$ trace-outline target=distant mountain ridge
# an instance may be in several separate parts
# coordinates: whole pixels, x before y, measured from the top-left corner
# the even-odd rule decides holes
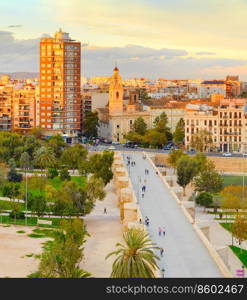
[[[35,78],[39,77],[39,72],[10,72],[6,73],[0,72],[0,76],[8,74],[11,78],[16,79],[20,79]]]

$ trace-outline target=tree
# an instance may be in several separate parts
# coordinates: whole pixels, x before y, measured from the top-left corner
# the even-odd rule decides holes
[[[197,170],[197,165],[196,161],[192,158],[188,156],[183,156],[178,160],[177,165],[177,182],[182,188],[183,186],[184,195],[185,197],[185,190],[186,186],[190,183],[196,174]]]
[[[32,128],[31,133],[31,135],[35,137],[37,139],[41,139],[42,135],[42,131],[40,127],[34,127],[36,128]]]
[[[222,190],[220,194],[222,198],[222,200],[221,207],[227,209],[235,209],[237,212],[241,207],[242,203],[244,203],[246,198],[246,190],[243,191],[243,190],[242,186],[235,186],[231,185],[229,186],[225,186],[223,190]]]
[[[79,173],[83,176],[87,177],[88,175],[89,173],[90,175],[91,170],[90,161],[86,160],[81,160],[79,163],[79,168],[78,166]]]
[[[198,175],[196,176],[194,180],[195,190],[201,192],[217,193],[221,191],[223,187],[223,179],[222,177],[215,168],[214,162],[208,161],[207,162],[204,166],[199,169],[200,170]]]
[[[8,179],[8,181],[13,182],[21,182],[22,180],[22,174],[17,173],[15,169],[10,169],[10,170],[7,177]]]
[[[47,174],[47,178],[52,179],[53,179],[53,178],[58,176],[58,172],[57,169],[53,168],[49,168]]]
[[[238,239],[241,251],[242,253],[241,243],[245,240],[247,239],[247,220],[246,216],[244,216],[238,215],[235,219],[234,223],[232,225],[232,232],[234,236]]]
[[[63,151],[61,158],[61,161],[69,168],[73,169],[73,171],[79,167],[79,164],[81,160],[85,160],[87,156],[88,152],[82,145],[78,144],[77,144],[67,148]]]
[[[160,258],[153,252],[158,249],[151,241],[147,233],[143,230],[135,228],[132,228],[123,234],[124,244],[118,243],[116,245],[117,249],[106,256],[106,259],[115,254],[117,257],[113,263],[111,277],[114,278],[155,278],[154,270],[158,268],[157,261]]]
[[[5,163],[0,163],[0,185],[3,184],[4,181],[6,180],[8,172],[8,169]]]
[[[167,116],[165,112],[162,112],[160,116],[156,117],[154,121],[154,127],[156,131],[165,135],[167,139],[167,136],[170,131],[170,130],[167,125],[168,125],[168,120]]]
[[[187,155],[180,149],[178,150],[173,150],[169,153],[167,161],[170,166],[174,169],[178,168],[177,167],[177,163],[178,161],[181,157]]]
[[[146,100],[147,100],[151,99],[150,95],[149,97],[147,92],[146,89],[142,88],[140,89],[139,90],[139,97],[142,102]]]
[[[157,129],[148,129],[144,137],[144,141],[150,145],[151,145],[156,148],[164,146],[167,142],[167,138],[165,134],[156,130]]]
[[[213,204],[213,197],[210,193],[206,192],[203,192],[199,194],[196,198],[196,203],[202,206],[204,206],[204,208],[208,207]]]
[[[183,144],[185,136],[185,123],[183,118],[181,118],[178,122],[176,126],[176,128],[173,134],[173,139],[176,144]]]
[[[142,117],[138,117],[134,122],[133,127],[134,132],[142,136],[144,136],[146,132],[147,126],[147,125]]]
[[[45,169],[55,167],[57,162],[55,155],[52,149],[53,148],[43,146],[42,147],[38,149],[35,153],[35,164],[41,168],[42,170]]]
[[[64,149],[68,146],[61,135],[57,134],[58,135],[55,135],[50,138],[49,139],[47,143],[48,145],[53,151],[57,159],[58,158],[61,156],[63,149]]]
[[[106,150],[101,154],[96,154],[92,155],[89,159],[90,169],[91,167],[91,173],[95,175],[94,176],[98,178],[102,178],[105,185],[110,182],[110,181],[113,177],[113,173],[111,169],[112,168],[114,153]]]
[[[209,151],[213,146],[212,134],[206,130],[204,129],[200,130],[199,131],[199,132],[192,135],[191,140],[191,147],[196,149],[197,151],[202,152]]]
[[[98,114],[97,112],[87,112],[85,116],[84,125],[83,123],[84,129],[84,133],[86,137],[97,137],[98,133],[97,133],[99,125],[99,121]]]
[[[17,183],[12,182],[8,182],[4,184],[2,188],[2,193],[4,197],[6,197],[10,198],[11,202],[10,201],[11,205],[12,212],[15,218],[15,223],[16,221],[16,216],[20,209],[20,206],[19,201],[15,201],[18,199],[15,199],[19,196],[20,192],[20,185]]]
[[[85,227],[82,220],[78,219],[67,221],[62,221],[62,229],[56,232],[54,236],[54,241],[47,247],[45,249],[41,256],[40,260],[39,269],[35,276],[42,278],[83,278],[92,277],[89,273],[85,271],[80,269],[79,264],[83,257],[83,250],[82,245],[86,242],[85,238],[87,234]]]
[[[69,180],[67,181],[71,180],[71,175],[70,177],[69,170],[66,168],[62,168],[60,171],[60,177],[62,181]]]
[[[30,194],[28,198],[28,206],[31,210],[32,212],[37,214],[39,216],[43,215],[47,208],[47,203],[44,195],[36,194],[37,195]]]
[[[143,136],[133,131],[130,131],[128,134],[124,135],[124,138],[128,141],[136,143],[143,143],[144,141],[145,136]]]

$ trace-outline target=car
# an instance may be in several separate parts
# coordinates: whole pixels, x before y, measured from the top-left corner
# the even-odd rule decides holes
[[[113,140],[112,145],[120,145],[120,142],[114,141]]]
[[[113,146],[111,146],[107,149],[110,150],[115,150],[117,149]]]
[[[128,142],[124,144],[124,147],[131,148],[137,148],[138,146],[138,145],[132,142]]]
[[[244,156],[247,156],[247,152],[241,154]]]
[[[196,150],[192,148],[189,150],[189,153],[193,154],[196,153]]]
[[[228,152],[224,152],[222,155],[225,157],[231,157],[232,155],[232,153]]]

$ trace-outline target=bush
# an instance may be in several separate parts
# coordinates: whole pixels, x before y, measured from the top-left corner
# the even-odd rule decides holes
[[[25,215],[24,212],[21,211],[17,212],[16,211],[16,215],[12,210],[9,215],[9,217],[15,219],[13,218],[20,219],[25,219]]]
[[[57,176],[58,176],[58,172],[57,169],[53,168],[49,168],[47,173],[47,177],[50,179],[52,179]]]
[[[22,180],[22,176],[23,178],[22,174],[17,173],[14,169],[11,169],[9,172],[7,177],[10,182],[21,182]]]
[[[199,194],[196,198],[196,203],[202,206],[207,207],[211,206],[213,202],[213,197],[210,193],[206,192],[203,192]]]
[[[62,181],[66,180],[70,180],[71,178],[69,174],[69,172],[67,168],[64,168],[60,170],[60,176],[61,180],[64,180]]]

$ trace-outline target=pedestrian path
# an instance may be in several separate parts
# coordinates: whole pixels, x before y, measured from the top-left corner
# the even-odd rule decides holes
[[[143,217],[147,216],[150,221],[148,229],[152,241],[164,249],[164,256],[159,263],[160,269],[165,268],[165,277],[185,277],[183,278],[194,277],[198,278],[207,277],[222,277],[221,273],[199,238],[194,231],[192,226],[185,217],[181,209],[147,159],[144,160],[141,153],[134,153],[124,155],[125,162],[127,163],[126,156],[130,156],[137,164],[133,167],[127,167],[138,200]],[[141,189],[146,178],[146,191],[143,199]],[[165,236],[159,236],[158,227],[165,228]],[[145,175],[145,169],[149,169],[149,175]]]

